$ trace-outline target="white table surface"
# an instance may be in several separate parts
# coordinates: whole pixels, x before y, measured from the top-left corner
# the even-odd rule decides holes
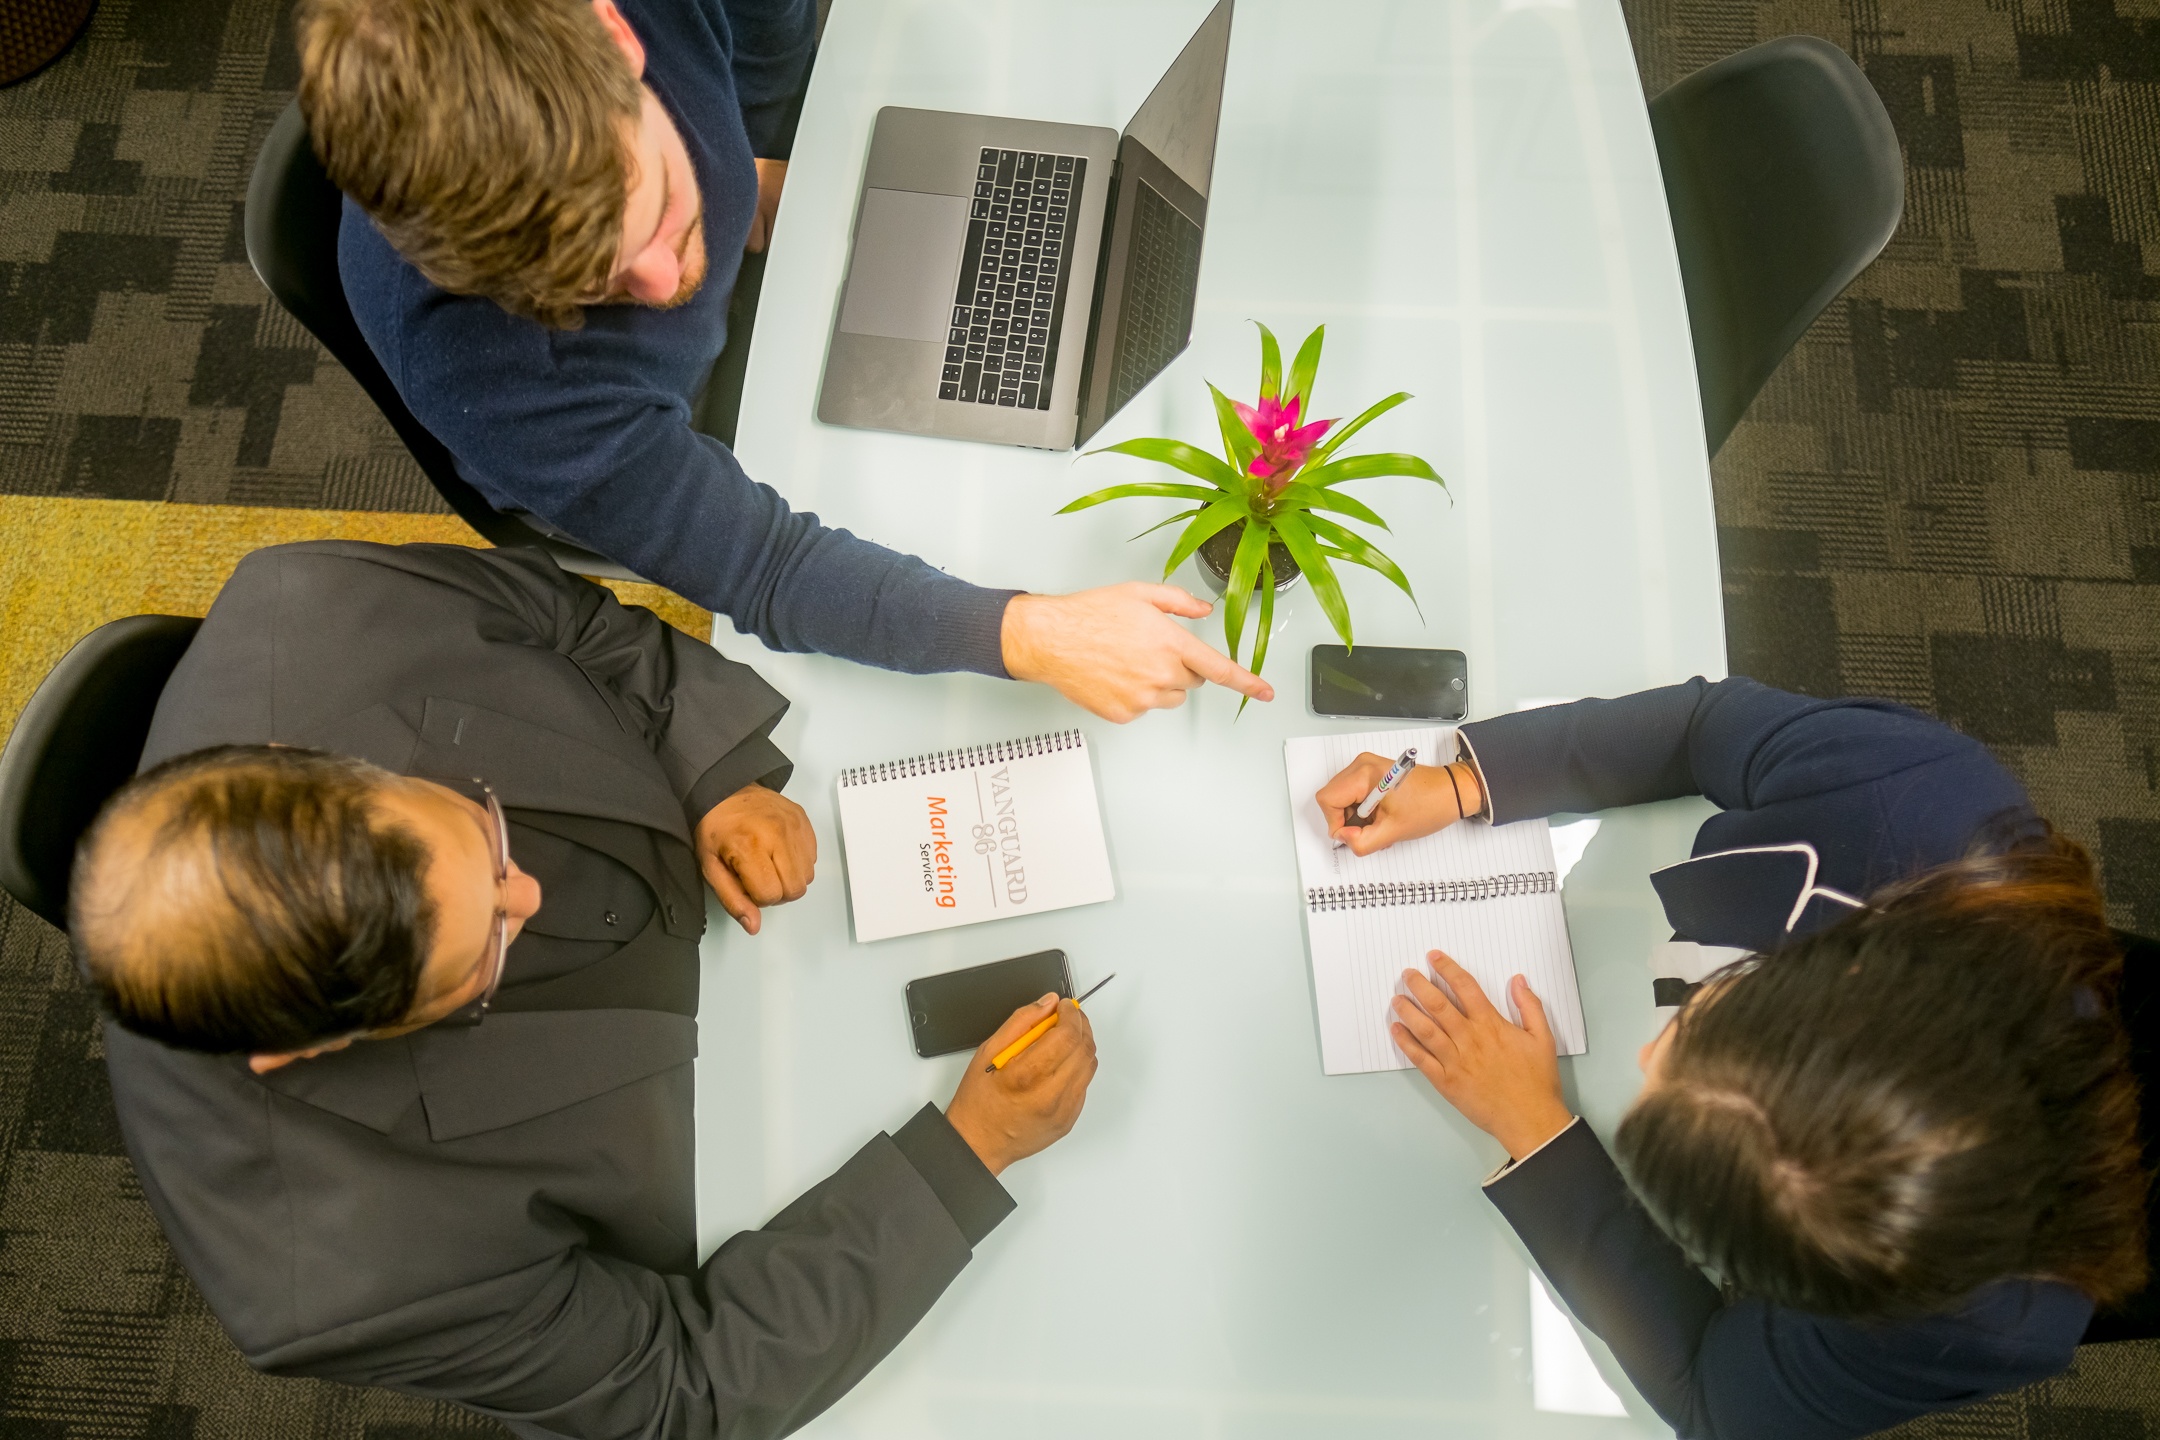
[[[1500,1153],[1409,1072],[1327,1079],[1320,1072],[1280,750],[1286,735],[1381,726],[1312,718],[1302,705],[1307,647],[1334,637],[1303,592],[1293,594],[1267,670],[1283,697],[1234,721],[1235,697],[1219,690],[1122,728],[1092,719],[1048,690],[971,676],[904,677],[821,657],[776,656],[722,624],[719,648],[754,664],[795,703],[777,733],[821,842],[818,882],[749,941],[716,911],[707,942],[698,1080],[700,1229],[706,1247],[757,1223],[925,1101],[948,1099],[963,1061],[913,1056],[899,998],[909,978],[1051,946],[1068,950],[1078,982],[1120,975],[1092,1006],[1102,1067],[1075,1133],[1005,1176],[1019,1205],[919,1328],[807,1433],[822,1437],[1262,1437],[1663,1433],[1599,1345],[1589,1349],[1630,1412],[1610,1419],[1551,1412],[1573,1344],[1534,1320],[1526,1256],[1477,1186]],[[1398,387],[1417,395],[1350,447],[1418,452],[1449,478],[1453,499],[1409,479],[1362,482],[1355,491],[1387,516],[1424,612],[1362,570],[1344,575],[1362,641],[1463,648],[1476,714],[1723,673],[1723,634],[1710,486],[1682,291],[1641,89],[1616,0],[1238,0],[1193,345],[1096,438],[1215,435],[1202,376],[1248,400],[1257,387],[1256,317],[1293,348],[1314,323],[1329,324],[1317,413],[1345,416]],[[1206,12],[1210,0],[837,0],[806,105],[761,303],[737,453],[796,505],[984,584],[1053,591],[1158,575],[1168,536],[1126,544],[1166,503],[1134,501],[1055,518],[1078,493],[1151,474],[1148,465],[822,427],[812,416],[872,117],[884,103],[1121,126]],[[851,943],[833,795],[842,766],[1076,725],[1093,746],[1119,898],[1102,905],[868,945]],[[1682,855],[1706,807],[1689,801],[1612,815],[1564,889],[1591,1049],[1563,1066],[1575,1100],[1607,1135],[1635,1090],[1634,1051],[1656,1028],[1645,957],[1665,931],[1645,872]]]

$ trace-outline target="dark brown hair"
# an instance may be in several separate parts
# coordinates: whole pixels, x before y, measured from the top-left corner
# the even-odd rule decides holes
[[[417,839],[377,810],[373,799],[391,775],[359,761],[291,747],[232,747],[203,750],[165,762],[124,786],[105,807],[79,848],[71,890],[70,930],[80,970],[119,1024],[171,1046],[214,1053],[286,1053],[402,1021],[412,1008],[434,931],[434,910],[423,884],[429,854]]]
[[[1617,1158],[1654,1220],[1690,1254],[1743,1293],[1816,1313],[1883,1318],[1942,1310],[1987,1283],[2007,1277],[2057,1278],[2105,1304],[2145,1283],[2145,1175],[2141,1166],[2137,1089],[2115,1000],[2121,961],[2085,851],[2054,832],[2010,851],[1976,855],[1892,888],[1837,925],[1729,970],[1680,1015],[1658,1076],[1621,1123]]]
[[[301,70],[299,99],[315,148],[333,182],[358,202],[402,255],[445,291],[488,297],[511,311],[562,329],[580,325],[583,305],[598,300],[617,263],[628,191],[626,129],[640,117],[643,87],[586,0],[305,0],[296,20]]]

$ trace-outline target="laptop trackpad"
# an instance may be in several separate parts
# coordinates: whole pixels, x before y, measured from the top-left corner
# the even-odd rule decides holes
[[[942,343],[947,341],[960,260],[967,234],[969,201],[964,197],[874,188],[864,190],[862,212],[838,326],[842,332]]]

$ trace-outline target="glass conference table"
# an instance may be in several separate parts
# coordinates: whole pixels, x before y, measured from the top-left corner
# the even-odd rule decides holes
[[[748,940],[716,910],[707,942],[698,1083],[700,1232],[707,1248],[773,1211],[927,1100],[949,1099],[964,1058],[916,1059],[900,999],[910,978],[1056,945],[1082,984],[1119,974],[1091,1007],[1102,1065],[1075,1133],[1005,1176],[1019,1204],[921,1326],[807,1433],[820,1437],[1283,1437],[1665,1434],[1607,1356],[1544,1300],[1522,1250],[1478,1187],[1500,1153],[1409,1072],[1326,1078],[1320,1069],[1282,757],[1285,736],[1380,727],[1305,711],[1306,650],[1333,637],[1305,590],[1290,595],[1267,669],[1282,697],[1243,715],[1220,689],[1122,727],[1095,720],[1047,689],[971,676],[903,677],[823,657],[773,655],[723,624],[716,642],[793,697],[778,734],[821,845],[817,884]],[[1451,482],[1362,481],[1354,491],[1386,516],[1424,612],[1366,571],[1345,577],[1362,641],[1467,651],[1473,715],[1724,672],[1712,501],[1683,296],[1643,97],[1616,0],[1238,0],[1192,347],[1096,437],[1215,436],[1203,376],[1248,400],[1257,388],[1256,318],[1293,346],[1315,323],[1329,326],[1316,413],[1343,416],[1398,388],[1416,395],[1352,446],[1421,453]],[[837,0],[809,93],[761,302],[737,451],[749,471],[824,518],[986,585],[1056,591],[1158,576],[1168,536],[1128,543],[1168,502],[1125,503],[1058,518],[1067,499],[1150,471],[1142,462],[954,443],[820,426],[813,411],[873,115],[885,103],[1123,126],[1212,0]],[[1119,895],[1111,903],[867,945],[852,943],[834,798],[839,768],[1077,725],[1089,735]],[[1607,1135],[1636,1088],[1635,1050],[1656,1028],[1646,958],[1666,933],[1645,872],[1681,856],[1707,808],[1691,801],[1609,815],[1564,889],[1591,1050],[1563,1065],[1574,1100]]]

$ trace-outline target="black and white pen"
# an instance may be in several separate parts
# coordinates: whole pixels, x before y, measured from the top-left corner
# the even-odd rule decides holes
[[[1344,813],[1343,826],[1362,827],[1369,824],[1382,798],[1399,783],[1416,764],[1417,747],[1406,749],[1387,773],[1352,811]]]

